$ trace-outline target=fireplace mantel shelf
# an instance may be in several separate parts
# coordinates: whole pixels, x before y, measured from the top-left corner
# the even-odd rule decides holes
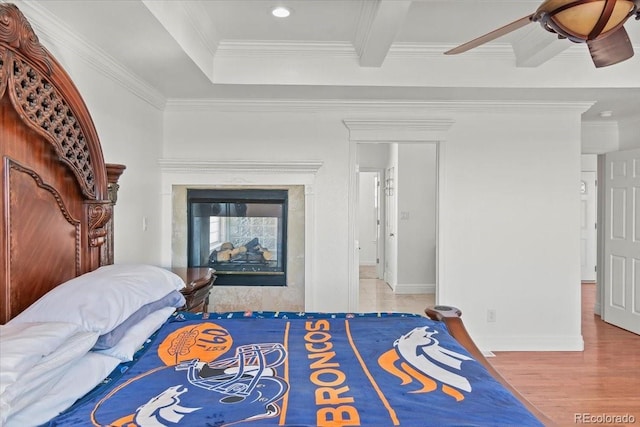
[[[298,173],[316,173],[324,163],[321,161],[262,161],[240,160],[211,160],[189,159],[159,159],[159,165],[163,171],[180,172],[207,172],[216,173],[224,171],[270,172],[281,173],[293,172]]]

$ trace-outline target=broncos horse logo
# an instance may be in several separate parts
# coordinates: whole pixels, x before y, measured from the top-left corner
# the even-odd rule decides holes
[[[198,410],[202,408],[188,408],[181,406],[179,396],[183,393],[187,391],[187,387],[180,391],[181,385],[170,387],[163,392],[151,399],[139,408],[134,416],[134,420],[136,424],[142,427],[161,426],[166,425],[161,422],[166,421],[176,424],[187,414]]]
[[[134,413],[126,416],[108,425],[112,426],[135,427],[161,427],[179,423],[185,415],[203,408],[189,408],[181,406],[179,396],[189,390],[180,385],[168,388],[159,394],[153,397],[147,402],[139,407]]]
[[[394,342],[394,348],[381,355],[378,361],[381,367],[402,380],[402,386],[417,380],[423,387],[412,392],[417,393],[432,392],[438,388],[438,384],[442,384],[442,391],[459,401],[463,400],[464,396],[459,390],[470,392],[472,388],[467,378],[454,371],[460,371],[462,362],[472,358],[451,350],[441,347],[438,340],[434,337],[438,332],[425,326],[416,328],[401,337]]]

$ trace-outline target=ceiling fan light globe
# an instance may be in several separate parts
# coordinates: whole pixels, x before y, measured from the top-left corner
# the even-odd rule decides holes
[[[540,21],[542,25],[574,41],[582,42],[606,36],[610,32],[617,29],[636,11],[639,2],[628,0],[599,0],[583,2],[576,0],[546,0],[537,10],[534,19]],[[607,4],[613,2],[613,9],[608,19],[603,14]],[[603,27],[597,31],[597,27]]]

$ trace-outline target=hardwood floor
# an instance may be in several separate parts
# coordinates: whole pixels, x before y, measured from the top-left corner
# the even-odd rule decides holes
[[[597,417],[589,424],[606,425],[634,425],[610,419],[608,423],[600,421],[602,417],[626,416],[635,419],[635,425],[640,425],[640,336],[603,322],[594,312],[596,284],[582,284],[582,332],[586,349],[582,352],[495,352],[495,357],[488,358],[489,362],[526,398],[560,426],[572,426],[589,423],[579,421],[576,417]],[[398,311],[422,313],[424,306],[433,304],[433,295],[394,295],[390,288],[381,280],[376,280],[369,270],[361,270],[360,289],[360,311]]]
[[[574,426],[582,423],[576,418],[583,414],[589,414],[594,417],[613,416],[626,416],[635,419],[635,424],[640,426],[640,336],[603,322],[593,311],[596,291],[595,284],[582,284],[582,332],[585,344],[585,352],[495,352],[496,357],[487,359],[501,374],[533,404],[560,426]],[[608,423],[597,422],[598,425],[630,425],[610,419]]]

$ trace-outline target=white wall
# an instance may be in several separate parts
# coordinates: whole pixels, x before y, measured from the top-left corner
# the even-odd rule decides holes
[[[597,172],[598,168],[598,162],[597,155],[593,154],[581,154],[581,172]]]
[[[368,266],[377,265],[377,259],[378,253],[377,248],[378,228],[377,221],[378,219],[376,201],[377,193],[377,172],[361,172],[359,174],[358,210],[358,229],[359,251],[359,264]]]
[[[582,153],[587,154],[603,154],[608,152],[617,151],[628,150],[636,148],[640,148],[640,116],[623,118],[617,121],[597,122],[586,122],[582,124]]]
[[[437,174],[436,159],[436,144],[426,143],[403,143],[398,145],[398,162],[397,201],[398,205],[397,230],[398,251],[397,256],[397,279],[396,292],[403,293],[435,293],[436,275],[436,181]]]
[[[618,123],[614,121],[609,121],[605,122],[584,122],[581,126],[581,152],[584,154],[601,154],[612,151],[617,151],[619,146],[619,136]]]
[[[481,347],[496,350],[521,349],[553,350],[564,349],[581,350],[580,307],[579,194],[577,190],[580,176],[580,116],[568,111],[519,113],[515,111],[496,114],[491,113],[459,116],[445,143],[444,198],[442,265],[439,302],[460,307],[468,328]],[[496,322],[487,321],[487,310],[495,310]]]
[[[618,125],[619,129],[619,150],[629,150],[637,148],[640,148],[640,117],[632,117],[620,121]]]
[[[389,144],[385,143],[368,143],[364,144],[358,144],[358,162],[360,169],[385,169],[389,155]]]

